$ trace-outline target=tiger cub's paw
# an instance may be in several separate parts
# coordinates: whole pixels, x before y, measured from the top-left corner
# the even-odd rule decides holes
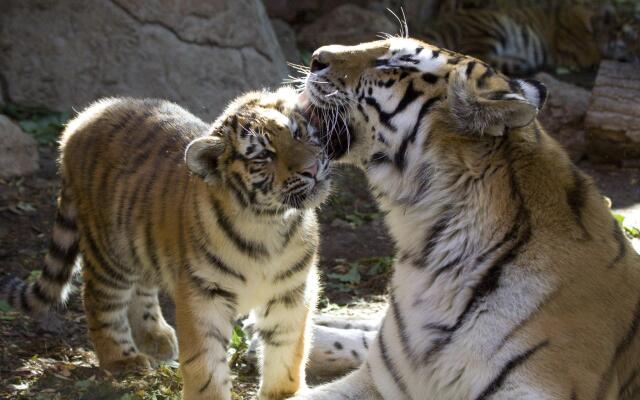
[[[151,369],[149,359],[145,355],[141,354],[137,354],[130,357],[120,359],[116,359],[103,362],[99,363],[101,367],[114,374],[119,374],[149,369]]]

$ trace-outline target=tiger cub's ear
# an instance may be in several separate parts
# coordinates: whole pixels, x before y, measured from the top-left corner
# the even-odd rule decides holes
[[[205,136],[192,141],[188,146],[185,152],[185,161],[187,166],[192,172],[201,177],[206,179],[214,176],[218,168],[218,159],[223,154],[225,146],[222,138],[215,136]]]
[[[478,89],[477,80],[469,78],[465,72],[466,68],[461,68],[451,73],[448,86],[448,100],[451,113],[457,128],[463,133],[468,134],[500,136],[504,134],[505,129],[523,127],[531,123],[536,117],[538,112],[543,106],[547,95],[547,91],[544,85],[538,81],[515,79],[510,81],[506,90]]]

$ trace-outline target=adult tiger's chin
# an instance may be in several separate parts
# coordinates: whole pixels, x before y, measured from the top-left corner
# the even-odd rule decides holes
[[[350,125],[349,117],[350,115],[348,108],[342,105],[337,105],[315,100],[315,96],[309,88],[306,88],[304,92],[299,95],[298,106],[302,115],[315,127],[320,131],[319,137],[322,145],[325,149],[330,160],[334,161],[338,161],[342,158],[349,152],[356,141],[355,131]]]

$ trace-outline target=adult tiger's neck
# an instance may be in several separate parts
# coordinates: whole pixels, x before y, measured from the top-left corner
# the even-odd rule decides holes
[[[541,156],[549,152],[553,145],[543,141],[550,140],[543,132],[535,132],[533,127],[515,132],[510,132],[506,136],[484,141],[461,140],[449,138],[433,140],[425,149],[422,158],[418,158],[405,168],[404,179],[389,180],[389,188],[382,184],[379,176],[375,176],[381,208],[388,210],[387,223],[398,245],[400,264],[407,263],[415,267],[432,270],[436,273],[453,268],[460,268],[460,273],[469,268],[490,249],[503,246],[509,242],[509,246],[519,245],[519,241],[526,241],[532,232],[530,201],[538,201],[527,186],[527,171],[536,169],[546,159]],[[540,182],[538,189],[544,192],[557,192],[557,182],[552,179],[547,182]],[[570,168],[569,162],[561,158],[554,161],[559,175]],[[398,198],[397,193],[412,193],[404,198]]]

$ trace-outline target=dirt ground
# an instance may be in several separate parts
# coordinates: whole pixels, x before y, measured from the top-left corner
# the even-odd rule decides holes
[[[125,377],[115,377],[100,371],[86,334],[86,326],[81,303],[77,294],[72,297],[68,310],[61,317],[64,323],[61,333],[46,332],[40,323],[6,309],[0,309],[0,398],[23,399],[92,399],[116,400],[143,399],[177,399],[180,385],[176,365],[163,365],[153,371]],[[334,196],[320,210],[322,225],[322,266],[325,295],[321,302],[321,310],[328,312],[365,313],[369,310],[379,310],[383,301],[393,253],[393,246],[385,230],[382,219],[371,198],[361,174],[353,169],[342,169],[337,173]],[[56,149],[51,145],[42,145],[40,149],[41,161],[39,172],[32,176],[0,182],[0,275],[11,274],[30,279],[37,277],[48,243],[59,182],[55,172]],[[595,178],[603,193],[612,199],[614,206],[635,219],[640,213],[640,170],[582,163],[581,167]],[[249,398],[255,393],[257,381],[255,370],[244,365],[240,357],[232,357],[237,374],[234,388],[236,399]]]

